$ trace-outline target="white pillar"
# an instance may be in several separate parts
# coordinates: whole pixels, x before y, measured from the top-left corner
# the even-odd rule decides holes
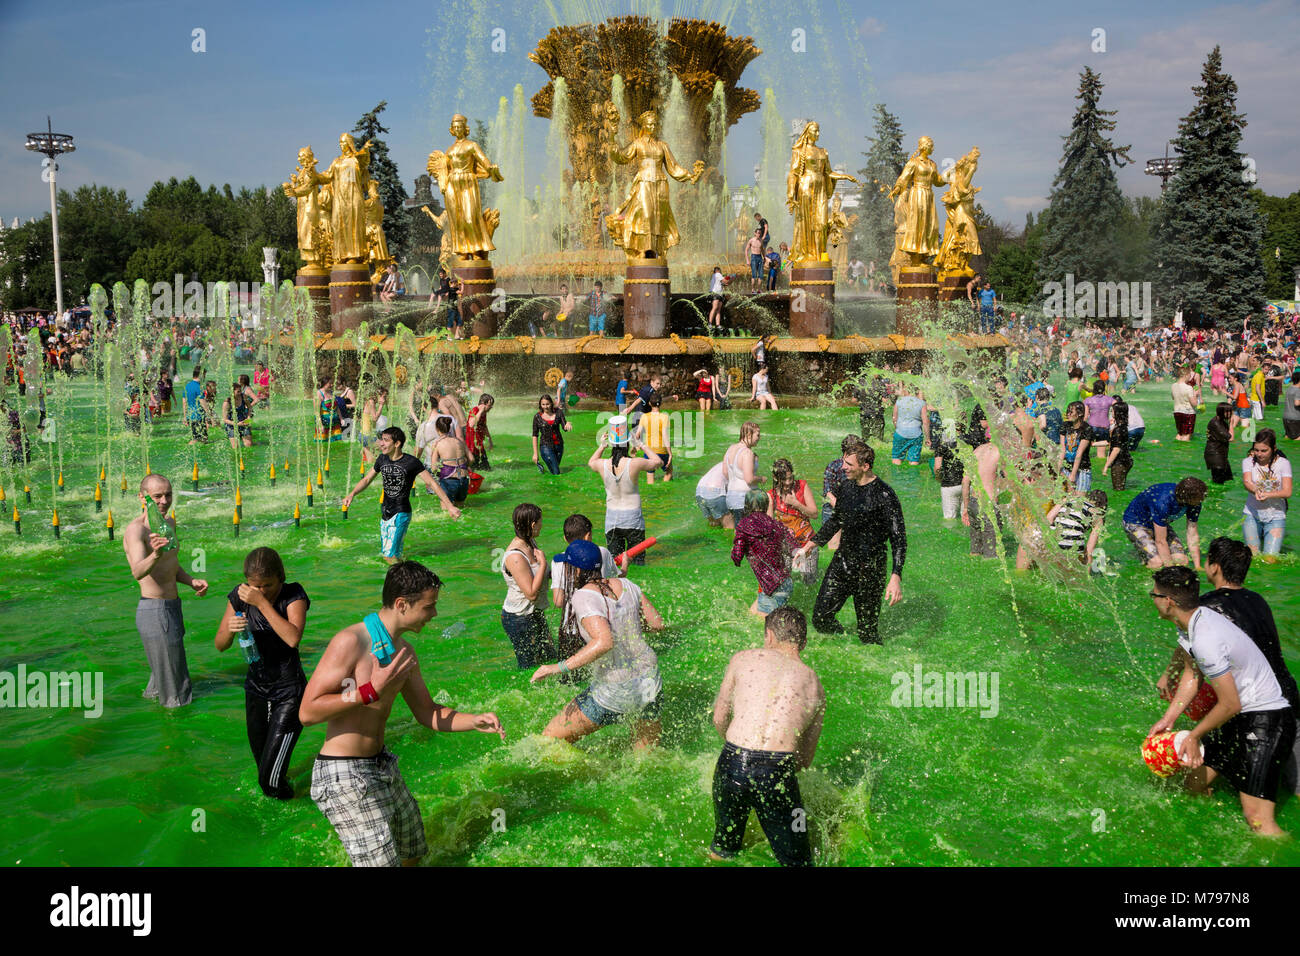
[[[57,212],[56,191],[56,176],[58,168],[57,162],[52,161],[50,167],[50,193],[52,217],[54,265],[56,284],[56,320],[62,316],[63,310],[63,295],[62,290]]]

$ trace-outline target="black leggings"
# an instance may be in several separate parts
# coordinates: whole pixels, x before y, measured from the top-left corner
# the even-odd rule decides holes
[[[809,866],[813,863],[805,813],[797,781],[798,759],[796,754],[748,750],[726,743],[716,765],[713,783],[713,799],[715,814],[715,832],[711,850],[717,856],[731,858],[740,852],[750,809],[754,810],[778,862],[787,866]]]
[[[824,576],[813,610],[813,625],[815,630],[825,633],[838,633],[844,630],[835,617],[849,598],[853,597],[859,639],[864,643],[881,643],[877,627],[886,579],[883,550],[879,561],[857,564],[850,568],[841,551],[837,551]]]
[[[298,714],[306,684],[302,678],[291,681],[261,686],[247,682],[245,686],[247,727],[249,743],[258,768],[259,783],[264,794],[282,800],[292,799],[294,792],[287,779],[289,762],[295,745],[303,729]]]

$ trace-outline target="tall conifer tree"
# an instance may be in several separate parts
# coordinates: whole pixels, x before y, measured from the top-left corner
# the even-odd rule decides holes
[[[1192,87],[1197,99],[1192,111],[1182,119],[1174,148],[1181,162],[1164,195],[1161,217],[1156,230],[1156,289],[1163,313],[1181,307],[1187,322],[1238,322],[1251,312],[1258,313],[1264,306],[1265,274],[1260,253],[1263,225],[1258,206],[1249,193],[1255,178],[1253,164],[1238,151],[1246,117],[1236,112],[1236,83],[1223,71],[1220,49],[1217,45],[1207,58],[1201,74],[1202,85]]]
[[[869,138],[869,150],[863,154],[866,159],[866,166],[858,171],[863,185],[860,211],[861,219],[855,232],[861,238],[863,255],[875,264],[877,277],[886,278],[890,275],[888,265],[894,246],[894,208],[887,195],[907,161],[907,155],[902,146],[903,133],[898,117],[890,113],[883,104],[876,104],[873,133]]]
[[[1130,163],[1129,146],[1117,147],[1107,135],[1115,129],[1114,110],[1102,110],[1099,105],[1103,87],[1099,74],[1085,66],[1076,97],[1079,101],[1070,132],[1066,137],[1061,164],[1052,187],[1049,205],[1040,218],[1041,233],[1036,274],[1040,288],[1047,283],[1065,283],[1068,274],[1077,282],[1119,281],[1123,279],[1115,239],[1125,207],[1114,170]]]
[[[386,101],[381,101],[375,108],[362,116],[352,131],[358,150],[367,140],[371,140],[369,175],[379,186],[379,195],[384,207],[384,232],[391,256],[402,262],[408,250],[409,213],[404,204],[407,194],[395,163],[390,157],[386,143],[379,136],[390,131],[379,122],[379,115],[386,107]]]

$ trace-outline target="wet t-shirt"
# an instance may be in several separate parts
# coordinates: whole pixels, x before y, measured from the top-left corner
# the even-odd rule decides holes
[[[237,586],[228,595],[228,601],[235,612],[244,615],[247,620],[247,632],[255,641],[261,660],[249,665],[249,679],[258,682],[271,682],[304,678],[298,647],[291,647],[276,633],[268,620],[260,611],[240,600]],[[310,608],[310,600],[299,582],[290,582],[282,585],[273,606],[276,613],[287,619],[287,607],[298,601],[304,601]]]
[[[410,502],[410,492],[416,478],[427,469],[419,459],[410,454],[404,454],[395,461],[383,454],[376,461],[372,469],[380,474],[385,498],[381,507],[381,518],[387,521],[399,513],[410,513],[412,510]]]

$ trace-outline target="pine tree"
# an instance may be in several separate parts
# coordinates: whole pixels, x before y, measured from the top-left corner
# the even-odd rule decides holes
[[[1127,277],[1120,275],[1121,265],[1114,237],[1126,207],[1113,170],[1132,162],[1127,146],[1117,147],[1107,135],[1117,125],[1111,118],[1117,111],[1100,109],[1099,104],[1103,87],[1100,76],[1085,66],[1076,97],[1080,102],[1075,112],[1070,133],[1063,137],[1065,143],[1060,167],[1053,183],[1048,207],[1039,218],[1041,233],[1036,275],[1040,288],[1049,283],[1066,284],[1068,274],[1077,282],[1118,281]]]
[[[876,104],[873,134],[868,138],[869,150],[863,154],[867,164],[858,171],[863,186],[859,211],[861,218],[855,232],[861,242],[860,253],[867,261],[875,261],[875,275],[887,278],[890,274],[888,264],[894,248],[894,208],[887,195],[908,160],[902,145],[903,132],[898,117],[890,113],[883,104]]]
[[[406,257],[410,226],[409,213],[404,204],[407,196],[396,165],[390,157],[386,143],[379,136],[390,131],[379,122],[379,115],[386,107],[386,101],[381,101],[374,109],[361,117],[352,131],[359,149],[367,140],[371,140],[369,176],[378,183],[380,196],[384,209],[383,228],[391,256],[401,261]]]
[[[1260,253],[1263,225],[1258,206],[1250,194],[1254,169],[1238,150],[1246,117],[1236,112],[1236,83],[1223,71],[1220,49],[1217,45],[1208,57],[1201,73],[1202,85],[1193,87],[1197,100],[1191,112],[1182,119],[1174,148],[1181,161],[1164,194],[1162,215],[1156,231],[1157,295],[1166,314],[1180,305],[1188,322],[1240,322],[1247,314],[1260,311],[1264,305],[1265,274]]]

